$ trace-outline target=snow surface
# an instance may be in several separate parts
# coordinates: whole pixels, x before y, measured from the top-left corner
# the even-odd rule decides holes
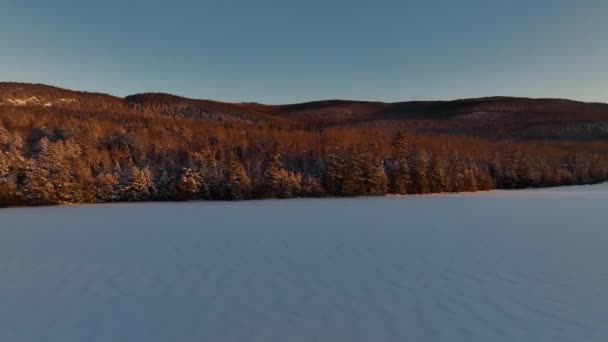
[[[348,199],[132,204],[0,209],[0,341],[338,341],[521,341],[608,341],[608,185],[541,190],[499,191],[479,194]]]

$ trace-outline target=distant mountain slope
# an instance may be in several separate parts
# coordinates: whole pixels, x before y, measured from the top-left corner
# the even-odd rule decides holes
[[[465,134],[488,136],[524,138],[608,139],[608,103],[589,103],[560,99],[543,99],[500,97],[493,97],[444,101],[415,101],[391,103],[341,100],[332,100],[282,105],[267,105],[255,103],[229,103],[207,100],[199,100],[161,93],[147,93],[131,95],[124,98],[103,94],[68,90],[46,85],[0,82],[0,105],[11,106],[37,106],[92,111],[109,111],[138,113],[219,121],[260,122],[275,121],[297,125],[311,125],[317,127],[361,125],[383,125],[388,123],[419,131]]]

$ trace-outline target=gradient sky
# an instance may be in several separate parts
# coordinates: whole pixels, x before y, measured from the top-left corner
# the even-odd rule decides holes
[[[255,101],[269,103],[284,103],[333,98],[390,101],[444,99],[498,95],[541,97],[562,97],[588,101],[608,101],[608,1],[519,1],[445,1],[271,0],[136,1],[0,0],[0,80],[46,83],[69,88],[109,93],[122,96],[142,91],[162,91],[190,97],[232,101]]]

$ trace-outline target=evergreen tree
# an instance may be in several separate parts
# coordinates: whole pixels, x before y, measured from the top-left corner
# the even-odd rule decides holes
[[[403,132],[399,132],[392,143],[392,161],[389,165],[391,184],[391,192],[397,194],[407,194],[411,188],[410,169],[408,163],[409,144],[408,144],[406,136]]]
[[[503,186],[508,189],[512,189],[517,188],[520,183],[519,176],[521,174],[521,170],[519,173],[520,167],[521,152],[517,149],[513,149],[509,158],[503,165],[503,170],[502,174],[504,175],[503,180]]]
[[[327,151],[325,170],[325,175],[324,179],[326,188],[328,193],[332,195],[336,195],[343,192],[343,184],[345,176],[346,162],[342,151],[336,148],[332,148]]]
[[[124,196],[127,201],[146,201],[151,200],[153,194],[155,190],[151,172],[148,167],[139,168],[134,165],[131,169],[130,176],[128,180],[128,183],[124,189]]]
[[[302,179],[300,189],[301,187],[301,194],[304,196],[318,197],[322,197],[326,195],[326,192],[319,179],[313,176],[305,175]]]
[[[94,197],[96,202],[114,202],[119,200],[120,196],[118,192],[118,188],[120,183],[117,176],[110,172],[105,172],[98,175],[95,180],[95,195]]]
[[[428,157],[426,152],[418,147],[415,146],[410,149],[408,156],[408,164],[410,171],[410,189],[407,191],[412,194],[425,194],[431,191],[428,174],[427,175],[428,165]]]
[[[370,162],[368,163],[369,167],[366,171],[367,186],[366,193],[367,194],[375,196],[387,194],[388,190],[388,178],[385,171],[382,161],[376,159],[370,156]]]
[[[181,199],[187,200],[191,200],[199,198],[201,194],[202,180],[201,175],[195,172],[190,168],[184,168],[178,182],[178,192]]]
[[[365,161],[361,152],[357,146],[348,151],[348,159],[347,166],[344,171],[343,176],[342,194],[346,196],[351,196],[364,195],[364,185]]]
[[[445,153],[439,154],[433,154],[430,159],[428,175],[430,192],[435,193],[441,193],[447,190],[446,182],[446,178]]]
[[[24,202],[34,205],[44,205],[59,204],[60,202],[56,190],[51,182],[49,181],[50,175],[49,169],[38,161],[34,161],[25,167],[22,197]]]
[[[398,160],[404,159],[408,157],[408,154],[410,150],[410,146],[408,142],[406,134],[403,132],[399,132],[395,138],[393,139],[392,144],[393,157]]]
[[[284,169],[281,160],[280,154],[269,155],[266,161],[263,175],[262,188],[262,192],[265,197],[282,198],[288,198],[297,196],[300,190],[301,176],[292,173]]]
[[[168,200],[175,199],[179,197],[177,188],[179,188],[175,181],[175,177],[170,176],[165,168],[159,176],[155,178],[154,183],[155,192],[153,198],[155,200],[163,201]]]
[[[202,196],[209,199],[218,198],[220,190],[220,184],[224,181],[217,161],[211,150],[206,148],[202,150],[200,161],[200,168],[202,176],[202,184],[201,188]]]
[[[227,154],[223,171],[224,177],[223,185],[221,189],[221,197],[227,199],[236,199],[234,200],[250,198],[250,191],[251,181],[246,172],[242,164],[234,152],[230,151]]]
[[[478,189],[476,175],[475,169],[474,171],[473,166],[469,165],[464,171],[462,175],[462,187],[460,191],[472,192],[476,192]]]
[[[344,176],[343,194],[347,196],[370,195],[379,195],[386,194],[388,190],[388,180],[381,161],[374,157],[371,152],[367,151],[362,148],[357,146],[348,153],[350,157],[348,167]]]
[[[20,158],[16,157],[11,153],[7,153],[0,151],[0,207],[19,204],[18,198],[19,198],[17,182],[17,165],[24,163]]]

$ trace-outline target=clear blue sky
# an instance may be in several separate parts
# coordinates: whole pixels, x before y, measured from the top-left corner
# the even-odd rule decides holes
[[[496,95],[543,97],[562,97],[593,101],[608,101],[608,1],[515,0],[509,1],[477,0],[472,1],[302,0],[134,1],[0,0],[0,80],[48,83],[64,87],[109,93],[122,96],[141,91],[163,91],[191,97],[235,101],[255,101],[269,103],[283,103],[332,98],[392,101],[419,99],[447,99]]]

